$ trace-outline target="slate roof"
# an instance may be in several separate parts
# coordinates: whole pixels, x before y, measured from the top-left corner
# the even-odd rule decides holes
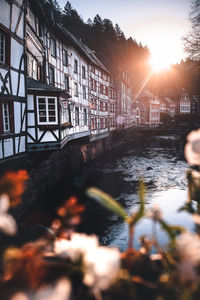
[[[45,83],[35,80],[31,78],[27,77],[26,79],[27,89],[30,91],[41,91],[52,92],[60,94],[65,94],[68,98],[72,96],[66,91],[61,89]]]
[[[56,23],[55,28],[60,31],[59,32],[65,36],[68,40],[72,42],[72,44],[80,50],[87,58],[89,60],[97,66],[105,71],[105,72],[110,73],[109,71],[103,64],[96,56],[92,50],[86,45],[74,36],[74,35],[61,25]]]

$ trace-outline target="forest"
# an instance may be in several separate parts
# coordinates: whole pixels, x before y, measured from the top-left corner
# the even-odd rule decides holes
[[[132,37],[126,37],[123,31],[118,24],[113,25],[113,22],[109,19],[102,19],[98,13],[93,19],[89,19],[85,22],[76,9],[75,9],[68,0],[62,10],[57,0],[45,0],[46,5],[51,5],[53,7],[56,21],[60,23],[76,37],[89,47],[111,72],[115,74],[119,69],[126,71],[131,79],[131,86],[133,93],[137,94],[144,82],[146,82],[146,88],[150,90],[158,96],[172,96],[176,98],[178,95],[181,88],[186,88],[189,92],[198,94],[200,90],[199,82],[200,76],[198,61],[188,55],[188,58],[172,66],[171,70],[158,73],[153,73],[149,64],[150,52],[148,45],[143,45]],[[183,41],[185,38],[185,46],[187,52],[186,37],[183,37]]]

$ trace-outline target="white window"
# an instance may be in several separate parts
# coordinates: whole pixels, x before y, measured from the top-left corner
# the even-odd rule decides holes
[[[68,76],[64,76],[64,89],[67,91],[69,91],[69,77]]]
[[[78,83],[74,82],[74,96],[78,97]]]
[[[84,125],[87,125],[87,111],[88,110],[84,109]]]
[[[57,124],[57,98],[53,97],[37,97],[37,108],[38,120],[38,124]]]
[[[6,42],[5,35],[4,33],[0,31],[0,63],[4,63],[6,62],[5,55],[5,44]]]
[[[3,121],[3,132],[10,132],[10,118],[9,114],[10,116],[9,109],[9,104],[5,102],[6,103],[2,103],[2,107]]]
[[[51,39],[51,55],[54,57],[56,57],[56,40],[52,38]]]
[[[64,66],[68,66],[68,54],[67,50],[64,49],[63,52],[63,64]]]
[[[83,85],[83,99],[86,99],[86,86]]]
[[[85,66],[82,66],[82,78],[85,79],[86,77],[86,71]]]
[[[75,107],[75,124],[76,126],[79,125],[79,108],[77,107]]]
[[[75,58],[74,61],[74,73],[76,73],[77,75],[78,71],[78,62]]]
[[[49,84],[50,84],[54,85],[55,83],[55,77],[54,68],[50,66],[49,69]]]

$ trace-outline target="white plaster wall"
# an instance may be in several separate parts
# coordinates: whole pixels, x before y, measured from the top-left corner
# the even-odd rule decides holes
[[[33,128],[29,128],[28,131],[29,134],[34,138],[35,138],[35,129]],[[34,143],[34,142],[28,135],[27,141],[28,139],[28,143]]]
[[[11,38],[11,66],[17,69],[19,69],[20,61],[21,57],[23,54],[23,46],[16,41],[15,39]]]
[[[25,79],[24,75],[21,74],[20,77],[20,82],[19,95],[17,96],[25,97]]]
[[[18,102],[14,102],[14,109],[15,125],[15,133],[19,133],[20,132],[21,120],[21,112],[20,105],[22,105]]]
[[[33,113],[28,113],[28,126],[35,126],[35,114]]]
[[[20,144],[20,148],[19,152],[24,152],[25,150],[25,137],[23,137],[25,136],[21,137]]]
[[[34,99],[33,95],[27,95],[27,109],[29,110],[33,110],[34,108]]]
[[[26,129],[26,115],[25,115],[22,126],[22,131],[25,131]],[[26,105],[25,104],[24,102],[22,105],[22,117],[24,114]]]
[[[5,157],[7,157],[13,155],[13,140],[11,139],[8,139],[4,140],[4,153]]]
[[[18,73],[12,70],[11,71],[11,77],[12,85],[13,95],[16,95],[17,93],[18,79]]]
[[[0,18],[1,22],[5,27],[9,28],[10,10],[10,5],[5,0],[1,0],[0,4],[1,10]]]

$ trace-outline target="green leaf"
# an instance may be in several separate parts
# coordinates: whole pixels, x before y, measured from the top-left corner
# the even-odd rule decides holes
[[[159,220],[159,222],[164,231],[168,234],[171,240],[174,241],[174,240],[176,236],[177,235],[184,231],[185,229],[181,226],[172,225],[168,225],[164,220]]]
[[[112,212],[116,214],[126,221],[128,217],[126,212],[122,207],[113,197],[97,188],[92,187],[87,189],[86,193],[89,197],[93,199]]]
[[[134,225],[144,216],[145,212],[144,200],[146,192],[146,188],[144,183],[143,180],[140,180],[139,183],[139,196],[140,206],[138,211],[133,213],[133,215],[128,219],[128,223]]]
[[[175,236],[175,235],[172,229],[165,221],[161,219],[162,220],[158,220],[158,221],[160,224],[162,228],[169,236],[171,240],[174,240]]]

